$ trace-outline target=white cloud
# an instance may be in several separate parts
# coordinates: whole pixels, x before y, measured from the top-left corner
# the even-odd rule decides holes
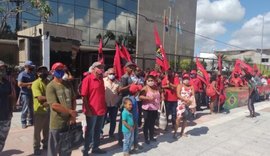
[[[137,22],[133,19],[135,19],[135,15],[130,14],[128,13],[122,12],[116,17],[116,21],[115,19],[113,19],[110,21],[109,22],[106,29],[111,30],[115,28],[115,25],[117,21],[117,25],[115,30],[121,32],[127,32],[128,28],[127,21],[130,21],[130,25],[132,26],[136,24],[134,23]],[[135,31],[135,28],[132,28],[133,32]],[[133,17],[133,18],[129,18],[129,17]]]
[[[245,13],[245,8],[240,4],[240,0],[218,0],[214,1],[206,0],[198,0],[197,5],[197,12],[196,29],[196,33],[214,39],[221,35],[225,34],[227,30],[225,26],[226,23],[230,22],[234,22],[238,21],[242,19]],[[196,49],[200,49],[198,50],[203,51],[209,52],[216,48],[216,42],[211,40],[196,36]]]
[[[259,49],[261,48],[262,30],[262,25],[264,24],[264,29],[263,33],[264,47],[262,48],[270,48],[269,44],[265,44],[270,42],[270,12],[269,12],[264,15],[256,15],[258,16],[252,18],[243,24],[243,26],[238,30],[234,32],[232,38],[229,42],[231,44],[236,45],[240,47],[242,47],[246,49]],[[263,18],[264,16],[264,23],[263,22]]]

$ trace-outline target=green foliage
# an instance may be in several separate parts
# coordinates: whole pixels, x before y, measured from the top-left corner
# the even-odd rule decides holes
[[[189,71],[196,68],[196,63],[191,59],[184,59],[180,60],[180,61],[179,65],[181,70],[184,70]]]
[[[254,63],[253,62],[252,58],[248,57],[244,57],[244,62],[250,65],[250,64]]]

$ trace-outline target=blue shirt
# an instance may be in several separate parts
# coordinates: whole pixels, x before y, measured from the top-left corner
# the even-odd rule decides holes
[[[32,82],[36,79],[35,78],[34,74],[30,72],[30,73],[25,72],[27,71],[22,71],[18,76],[18,80],[17,78],[18,82],[20,82],[27,83]],[[21,93],[24,94],[28,94],[28,95],[32,94],[31,88],[23,87],[21,87]]]
[[[131,96],[129,96],[129,97],[132,102],[132,113],[135,124],[137,125],[138,123],[139,114],[138,105],[136,98],[137,97]]]
[[[122,113],[122,120],[127,122],[128,125],[132,127],[134,126],[133,116],[132,113],[131,114],[128,110],[124,109]],[[130,132],[130,131],[123,123],[122,125],[122,132],[125,133]]]

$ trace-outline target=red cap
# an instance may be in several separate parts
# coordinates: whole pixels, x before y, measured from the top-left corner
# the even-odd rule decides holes
[[[197,74],[196,70],[192,70],[191,73],[192,74]]]
[[[51,69],[51,70],[64,69],[65,69],[65,65],[64,64],[60,62],[55,62],[57,63],[54,63]]]
[[[142,88],[142,86],[140,85],[131,84],[129,88],[129,92],[132,94],[134,94],[141,90]]]
[[[190,79],[189,78],[189,74],[184,74],[183,77],[183,79],[186,78]]]
[[[149,75],[154,76],[154,77],[161,76],[159,75],[161,74],[156,71],[151,71]]]

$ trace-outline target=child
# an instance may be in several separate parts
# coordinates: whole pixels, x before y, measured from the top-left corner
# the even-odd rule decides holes
[[[132,102],[129,98],[125,98],[123,104],[124,102],[124,109],[122,113],[122,130],[124,138],[123,146],[123,150],[124,156],[129,156],[129,153],[133,144],[134,136],[134,122],[132,112]]]
[[[138,130],[139,116],[139,112],[138,103],[136,99],[136,97],[142,88],[142,86],[140,85],[131,84],[129,90],[129,91],[131,95],[130,97],[129,95],[129,98],[132,102],[132,113],[134,121],[134,149],[135,151],[139,149],[140,147],[138,143]]]

